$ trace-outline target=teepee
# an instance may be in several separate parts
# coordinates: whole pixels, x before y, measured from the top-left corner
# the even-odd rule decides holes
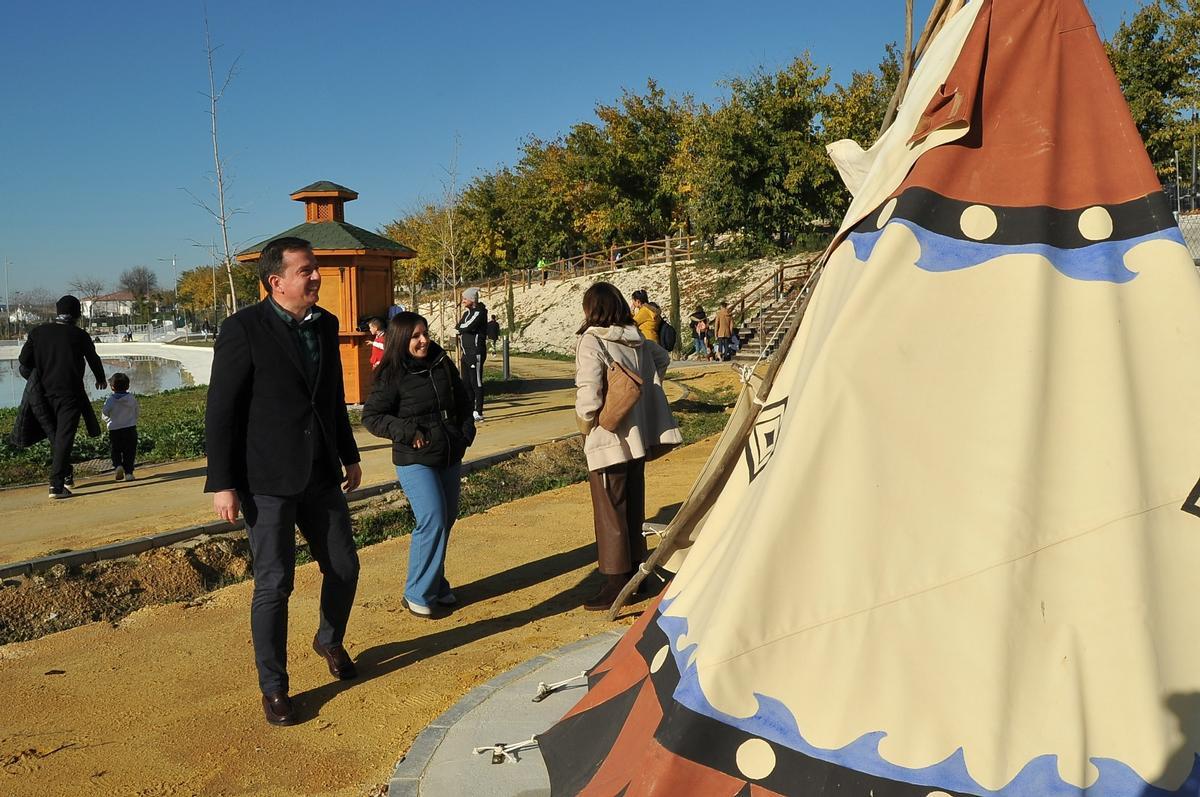
[[[829,149],[854,198],[802,316],[760,390],[745,397],[662,552],[686,556],[663,596],[590,673],[588,695],[539,739],[555,795],[767,795],[1121,797],[1200,793],[1200,633],[1200,367],[1200,283],[1082,0],[973,0],[938,24],[889,127],[868,151],[843,141]]]

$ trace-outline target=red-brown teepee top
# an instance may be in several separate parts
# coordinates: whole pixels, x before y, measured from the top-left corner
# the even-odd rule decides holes
[[[934,149],[921,158],[899,191],[919,185],[951,199],[1001,206],[1046,206],[1063,209],[1116,204],[1162,191],[1092,21],[1081,0],[1041,0],[996,4],[986,1],[941,94],[931,102],[913,138],[955,121],[970,120],[971,132],[957,142]]]

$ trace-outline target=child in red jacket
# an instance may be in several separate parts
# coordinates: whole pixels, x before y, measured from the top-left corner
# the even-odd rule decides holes
[[[372,370],[377,369],[383,359],[385,333],[384,330],[384,323],[382,319],[376,317],[370,319],[368,323],[368,329],[373,338],[371,342],[371,351],[369,361]]]

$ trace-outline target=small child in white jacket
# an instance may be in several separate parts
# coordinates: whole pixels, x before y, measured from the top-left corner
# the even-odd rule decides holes
[[[129,392],[130,382],[129,377],[123,373],[114,373],[108,382],[113,391],[105,401],[102,410],[102,416],[108,428],[112,461],[114,468],[116,481],[134,480],[134,471],[137,442],[137,425],[139,405],[135,396]]]

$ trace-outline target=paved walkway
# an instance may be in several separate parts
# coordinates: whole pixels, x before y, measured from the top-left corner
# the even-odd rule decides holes
[[[540,683],[553,684],[575,677],[594,666],[619,639],[621,631],[609,631],[535,657],[467,693],[460,701],[423,729],[396,768],[389,783],[388,797],[460,797],[467,794],[477,797],[550,797],[550,783],[540,751],[535,747],[514,754],[518,760],[495,764],[490,754],[475,754],[473,749],[502,743],[510,746],[545,731],[558,721],[585,693],[586,683],[581,679],[553,693],[540,702],[532,702]]]
[[[136,481],[116,483],[108,476],[79,477],[71,500],[48,501],[44,485],[0,490],[0,527],[6,530],[0,538],[0,565],[67,550],[79,550],[214,521],[210,498],[203,493],[206,460],[196,459],[138,468]],[[515,357],[511,361],[513,374],[523,380],[520,393],[500,395],[486,401],[486,421],[479,425],[477,439],[467,454],[472,460],[520,446],[540,443],[577,432],[574,416],[574,362]],[[362,458],[363,488],[395,482],[390,443],[360,428],[355,432]],[[197,360],[211,349],[153,344],[113,344],[113,354],[116,350],[158,348],[157,356],[174,357],[178,349]],[[684,389],[668,381],[668,398],[674,400],[684,394]],[[719,365],[680,363],[671,368],[719,368]]]
[[[209,497],[203,494],[205,460],[199,459],[139,468],[137,482],[115,483],[108,477],[80,477],[71,500],[48,502],[44,485],[0,490],[0,527],[6,530],[0,541],[0,563],[10,563],[65,549],[81,549],[215,520]],[[525,379],[521,393],[500,396],[486,402],[485,420],[469,453],[471,459],[519,446],[542,442],[576,432],[573,409],[573,363],[513,357],[513,373]],[[394,482],[390,443],[359,429],[356,434],[362,456],[363,486]],[[192,349],[196,347],[169,347],[173,349]]]

